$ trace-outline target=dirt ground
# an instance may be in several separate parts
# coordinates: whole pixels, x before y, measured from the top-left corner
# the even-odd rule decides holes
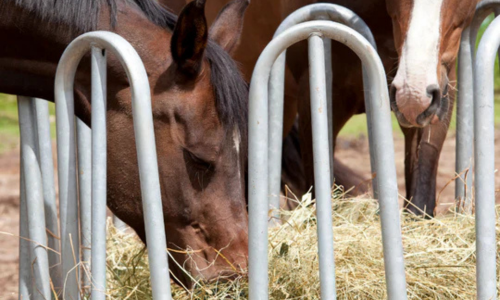
[[[19,231],[19,156],[17,150],[0,156],[0,300],[11,299],[17,299],[18,240],[15,236]],[[338,143],[337,156],[343,163],[368,177],[370,173],[370,165],[366,138],[361,137],[354,139],[341,139]],[[449,134],[442,153],[438,173],[437,191],[441,193],[439,203],[452,203],[454,198],[454,184],[450,184],[444,188],[454,177],[455,153],[454,134]],[[395,141],[396,161],[400,194],[404,196],[404,172],[403,168],[404,156],[404,146],[402,137],[397,137]],[[497,134],[495,142],[496,146],[496,167],[500,167],[500,152],[499,141],[500,134]],[[500,186],[500,176],[496,176],[496,187]],[[446,210],[446,204],[439,209],[442,211]]]

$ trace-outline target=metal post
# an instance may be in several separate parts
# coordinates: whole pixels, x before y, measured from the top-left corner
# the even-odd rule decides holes
[[[470,26],[463,31],[461,41],[461,45],[459,54],[458,75],[457,119],[457,124],[456,169],[456,173],[461,175],[455,182],[455,198],[459,207],[459,211],[467,213],[472,213],[472,185],[473,151],[472,147],[473,143],[473,116],[470,112],[473,108],[474,69],[475,49],[478,32],[485,18],[492,13],[497,11],[500,6],[500,0],[483,0],[477,5],[475,15]]]
[[[84,122],[77,118],[76,124],[77,134],[78,173],[80,216],[80,235],[82,254],[82,264],[80,272],[80,277],[82,281],[82,291],[86,292],[90,291],[90,286],[91,278],[89,277],[91,253],[91,175],[91,130]]]
[[[30,242],[26,239],[29,239],[29,235],[26,196],[25,188],[24,164],[21,158],[20,164],[20,213],[19,229],[20,234],[19,245],[19,300],[29,299],[29,298],[32,293],[32,280],[31,271]],[[22,119],[19,109],[19,120]],[[23,156],[22,149],[21,147],[21,157]]]
[[[477,299],[496,299],[497,295],[496,284],[496,236],[495,227],[496,223],[495,202],[495,169],[494,162],[495,158],[494,133],[494,66],[496,55],[500,45],[500,18],[496,18],[490,25],[484,34],[478,49],[475,63],[474,98],[474,127],[475,137],[474,141],[475,151],[475,191],[476,233],[477,277]]]
[[[76,70],[81,58],[90,51],[92,46],[111,51],[123,66],[130,82],[132,97],[132,108],[134,123],[134,128],[138,158],[145,225],[150,264],[152,290],[154,299],[170,299],[171,295],[166,248],[165,230],[159,180],[159,176],[151,106],[151,94],[147,74],[139,56],[130,44],[123,38],[111,32],[97,31],[84,34],[73,41],[66,49],[61,58],[56,74],[55,95],[58,120],[58,128],[62,133],[58,133],[58,138],[69,144],[75,139],[67,131],[73,120],[74,107],[73,100],[73,87]],[[68,173],[68,158],[59,156],[62,163],[58,165],[62,170],[60,176]],[[92,269],[94,274],[96,266],[92,260]],[[92,223],[97,222],[93,217]],[[61,146],[61,150],[68,149]],[[96,209],[93,204],[92,210]],[[74,154],[74,150],[69,152]]]
[[[127,224],[120,219],[115,215],[113,215],[113,224],[116,229],[120,232],[125,232],[127,228]]]
[[[321,288],[321,299],[336,299],[335,276],[335,267],[333,245],[333,232],[331,198],[330,163],[330,156],[328,136],[329,129],[328,124],[327,104],[327,100],[324,46],[320,34],[313,33],[308,39],[309,51],[309,66],[311,105],[311,121],[313,140],[314,172],[316,196],[316,207],[318,239],[319,261]]]
[[[92,112],[91,116],[92,130],[92,176],[91,180],[92,184],[92,218],[91,222],[92,226],[91,251],[92,284],[92,300],[106,300],[106,201],[107,165],[106,114],[106,56],[105,51],[97,47],[93,46],[91,50],[92,88],[91,92],[92,102]]]
[[[40,167],[42,174],[44,201],[45,219],[48,233],[47,238],[49,248],[54,249],[48,252],[51,278],[53,286],[57,288],[62,288],[62,284],[60,260],[60,242],[58,238],[59,232],[58,215],[57,211],[55,187],[54,176],[54,163],[52,153],[52,143],[50,127],[50,123],[48,101],[41,99],[33,98],[31,102],[36,116],[36,123],[38,147],[37,157],[39,157]]]
[[[370,88],[371,114],[373,140],[379,141],[372,148],[376,160],[384,162],[376,165],[377,169],[379,197],[388,299],[406,299],[406,285],[398,200],[397,182],[394,159],[390,105],[384,68],[374,48],[358,33],[343,25],[332,22],[320,21],[312,21],[294,26],[273,39],[262,53],[255,67],[250,87],[249,102],[249,241],[249,296],[251,300],[268,299],[268,276],[267,271],[268,263],[267,252],[268,248],[267,225],[268,198],[267,189],[269,185],[268,172],[268,118],[268,86],[271,69],[274,62],[283,51],[294,43],[308,38],[315,33],[345,44],[359,56],[365,68]]]
[[[24,194],[26,198],[26,210],[31,252],[31,263],[34,285],[31,296],[35,299],[50,299],[51,295],[50,282],[49,265],[47,249],[47,244],[44,207],[43,188],[42,178],[39,165],[36,154],[37,150],[36,139],[35,116],[31,104],[32,98],[22,97],[18,97],[20,131],[21,135],[22,162],[24,181],[24,186],[20,187],[24,190]]]
[[[269,102],[269,113],[274,112],[269,119],[269,147],[268,154],[270,163],[269,172],[269,208],[272,212],[272,217],[270,221],[270,226],[273,226],[279,223],[280,216],[279,211],[280,205],[281,173],[283,134],[284,96],[285,76],[284,78],[285,66],[285,61],[286,49],[276,61],[271,76],[269,86],[269,97],[273,100]],[[278,74],[283,71],[283,74]]]
[[[472,180],[473,130],[473,96],[473,72],[470,33],[470,28],[466,28],[463,32],[462,35],[458,61],[458,88],[457,107],[456,130],[456,173],[461,175],[455,182],[455,197],[459,211],[466,213],[472,213]]]
[[[270,208],[279,207],[279,200],[281,177],[281,164],[284,98],[284,86],[286,55],[285,49],[278,59],[274,62],[269,85],[269,91],[270,95],[269,108],[270,121],[269,126],[269,152],[268,156],[269,160],[269,198]],[[305,22],[313,20],[328,20],[346,25],[357,31],[367,39],[374,48],[377,48],[372,34],[369,28],[364,21],[352,11],[344,7],[338,5],[325,3],[316,3],[301,8],[288,16],[280,25],[274,34],[274,38],[293,26]],[[333,168],[334,156],[332,96],[332,87],[333,75],[331,59],[331,43],[328,39],[324,39],[325,43],[325,62],[327,89],[327,105],[329,128],[329,132],[328,136],[329,140],[331,174],[333,183]],[[369,92],[365,81],[365,101],[367,108],[367,113],[369,110],[369,102],[367,99]],[[372,148],[370,145],[372,172],[375,170],[375,163]],[[374,196],[378,195],[376,181],[374,178],[373,183]],[[273,215],[275,218],[279,217],[278,213]],[[369,126],[368,131],[372,129]]]
[[[326,85],[326,99],[327,113],[328,127],[329,157],[330,179],[330,183],[332,186],[335,182],[334,169],[334,156],[335,152],[334,141],[334,132],[333,109],[333,76],[332,55],[332,51],[331,40],[327,38],[323,38],[324,56],[325,79]]]
[[[75,267],[79,261],[78,216],[78,211],[76,177],[75,136],[74,105],[73,101],[65,101],[60,99],[68,98],[73,99],[73,88],[74,74],[69,74],[64,78],[56,78],[55,89],[56,116],[57,138],[59,193],[61,244],[62,273],[64,286],[63,295],[63,299],[79,299],[79,292],[78,275]],[[59,64],[58,71],[66,66]],[[66,85],[65,80],[70,83]]]

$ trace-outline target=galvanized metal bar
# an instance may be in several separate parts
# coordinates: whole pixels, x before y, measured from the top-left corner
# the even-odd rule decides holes
[[[30,248],[31,250],[30,242],[26,239],[29,239],[28,219],[27,210],[27,202],[25,188],[24,164],[22,158],[20,161],[20,203],[19,207],[20,211],[19,228],[19,276],[18,299],[21,300],[28,299],[33,292],[32,291],[31,261]],[[19,120],[23,119],[18,108]],[[22,148],[20,149],[21,157],[23,157]],[[24,139],[23,135],[21,135],[21,139]]]
[[[31,104],[32,98],[19,96],[18,100],[20,132],[21,132],[22,164],[24,176],[24,186],[20,187],[25,190],[27,218],[31,252],[31,260],[34,283],[31,299],[50,299],[51,295],[49,266],[45,220],[43,189],[43,183],[39,163],[36,156],[37,148],[34,107]]]
[[[90,291],[91,283],[91,278],[89,277],[91,253],[91,198],[91,176],[92,178],[91,169],[91,134],[92,134],[91,130],[84,122],[77,118],[76,124],[77,138],[78,172],[80,220],[80,232],[82,264],[80,270],[80,274],[82,290],[85,294]]]
[[[333,108],[333,77],[332,54],[332,49],[331,40],[323,37],[324,57],[325,55],[324,64],[325,71],[326,89],[326,104],[327,108],[328,130],[329,154],[330,176],[330,183],[332,186],[335,182],[334,169],[334,154],[335,150],[334,131]]]
[[[496,236],[495,227],[496,223],[495,200],[495,169],[494,162],[495,158],[494,131],[494,65],[497,53],[500,46],[500,18],[496,18],[490,25],[484,34],[478,48],[475,63],[474,98],[475,166],[475,205],[476,221],[477,299],[497,299],[496,283]]]
[[[93,46],[91,50],[91,68],[92,72],[91,85],[92,87],[91,92],[92,110],[91,114],[92,134],[92,176],[91,178],[92,186],[91,199],[92,197],[91,244],[92,294],[92,300],[106,300],[106,213],[107,159],[106,108],[106,84],[107,80],[106,67],[106,53],[100,48]]]
[[[472,213],[472,193],[473,137],[473,74],[472,53],[470,35],[470,28],[465,28],[462,34],[458,60],[458,85],[457,106],[456,129],[456,173],[460,174],[455,183],[455,197],[459,211],[465,213]]]
[[[286,54],[286,49],[274,64],[270,80],[270,91],[269,114],[271,122],[269,132],[269,179],[270,183],[269,190],[269,200],[271,208],[279,206],[279,197],[281,177],[281,162],[283,121],[284,97],[284,85]],[[335,4],[321,3],[316,3],[301,8],[288,16],[279,26],[274,35],[275,37],[294,25],[313,20],[328,20],[340,23],[350,27],[357,31],[362,35],[376,48],[376,44],[370,29],[362,19],[349,9]],[[333,169],[334,155],[332,93],[333,74],[331,60],[331,41],[325,44],[325,54],[328,105],[327,105],[329,125],[330,165],[333,183]],[[377,186],[376,181],[373,181],[374,194],[377,194]],[[370,147],[371,157],[374,158],[373,152]],[[367,89],[365,84],[365,104]],[[372,158],[372,170],[374,169],[374,161]]]
[[[115,215],[113,215],[113,225],[117,230],[121,232],[125,232],[127,228],[127,224],[120,219]]]
[[[377,162],[378,162],[375,151],[375,147],[378,142],[374,137],[373,128],[371,125],[374,120],[375,116],[373,115],[372,102],[370,89],[369,80],[369,76],[364,66],[363,65],[362,69],[364,96],[365,109],[367,121],[368,126],[367,126],[369,146],[370,160],[371,169],[372,183],[373,199],[378,199],[379,198],[377,174],[376,171],[378,169]]]
[[[371,106],[373,116],[372,135],[378,142],[373,148],[375,158],[384,163],[377,165],[380,210],[387,285],[388,291],[388,299],[406,299],[406,285],[398,200],[397,180],[394,162],[394,150],[389,99],[384,68],[375,50],[366,39],[356,32],[341,24],[323,21],[312,21],[294,26],[273,39],[262,53],[255,67],[250,87],[249,102],[249,240],[249,299],[268,299],[268,276],[267,272],[268,262],[267,212],[268,202],[267,189],[269,185],[268,174],[268,121],[269,117],[268,106],[268,83],[272,66],[277,57],[287,48],[297,42],[308,38],[313,33],[318,33],[326,37],[340,42],[351,48],[360,57],[369,78]]]
[[[55,85],[55,96],[57,139],[59,191],[59,198],[61,241],[61,249],[62,271],[64,286],[62,298],[67,299],[79,299],[79,285],[78,274],[76,266],[79,262],[79,256],[78,211],[76,176],[75,135],[75,127],[73,95],[74,92],[73,85],[75,73],[60,71],[67,69],[67,65],[62,59],[58,66]]]
[[[320,34],[312,33],[308,39],[309,53],[309,68],[311,107],[311,120],[313,143],[314,171],[316,198],[317,230],[318,234],[318,243],[321,297],[323,299],[336,299],[335,270],[335,266],[333,244],[333,232],[331,198],[330,163],[330,158],[328,134],[329,130],[328,125],[327,103],[325,60],[324,45]]]
[[[457,128],[456,133],[457,137],[456,156],[456,173],[461,175],[455,181],[455,197],[460,212],[467,213],[472,213],[472,183],[473,153],[473,114],[469,112],[473,111],[473,98],[474,62],[477,36],[482,23],[488,16],[500,7],[500,0],[483,0],[477,5],[475,15],[470,26],[463,31],[461,41],[461,45],[459,54],[458,75],[457,117]]]
[[[157,299],[170,299],[171,295],[166,248],[165,230],[161,198],[154,131],[151,107],[151,94],[147,74],[139,56],[130,44],[123,38],[111,32],[97,31],[84,34],[73,41],[66,49],[61,58],[56,74],[55,98],[57,103],[60,107],[58,116],[62,119],[72,119],[73,110],[73,82],[78,64],[81,59],[93,46],[111,51],[124,67],[131,86],[134,127],[138,157],[145,224],[149,256],[153,297]],[[68,143],[75,140],[68,133],[62,134],[57,134]],[[58,125],[58,129],[66,129],[65,122]],[[96,266],[92,264],[93,272]]]
[[[269,208],[272,212],[270,222],[270,226],[276,225],[280,219],[280,214],[278,210],[280,206],[281,174],[282,162],[283,127],[285,78],[284,73],[285,71],[286,49],[276,61],[272,70],[269,86],[269,96],[271,100],[268,104],[269,106],[269,112],[273,112],[269,119],[269,146],[268,153],[270,165],[269,170]]]
[[[48,243],[48,247],[54,250],[48,252],[51,278],[53,286],[57,289],[62,288],[62,283],[60,259],[60,242],[58,237],[59,233],[59,228],[54,177],[54,164],[52,152],[52,143],[50,125],[50,121],[48,101],[41,99],[33,98],[31,105],[34,106],[34,111],[36,115],[36,122],[38,149],[37,157],[39,158],[41,172],[42,174],[45,215],[45,220],[48,233],[47,237]]]

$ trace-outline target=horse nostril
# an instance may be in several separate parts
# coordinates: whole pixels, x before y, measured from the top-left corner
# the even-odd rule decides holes
[[[426,92],[427,90],[427,96],[431,99],[431,103],[429,107],[417,117],[417,122],[418,124],[423,126],[427,125],[430,121],[430,117],[434,115],[438,111],[441,101],[441,92],[440,88],[437,84],[433,84],[428,86]]]
[[[439,103],[439,101],[441,98],[441,92],[440,87],[436,84],[432,84],[427,87],[427,95],[432,99],[430,107],[431,107],[436,103],[440,104]]]

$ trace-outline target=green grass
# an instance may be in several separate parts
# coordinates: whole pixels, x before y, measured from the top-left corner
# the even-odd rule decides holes
[[[19,129],[18,118],[17,97],[12,95],[0,94],[0,153],[10,151],[18,147],[19,143]],[[55,108],[53,103],[49,103],[50,114],[54,115]],[[52,123],[51,126],[52,135],[54,136],[55,132],[55,123]]]

